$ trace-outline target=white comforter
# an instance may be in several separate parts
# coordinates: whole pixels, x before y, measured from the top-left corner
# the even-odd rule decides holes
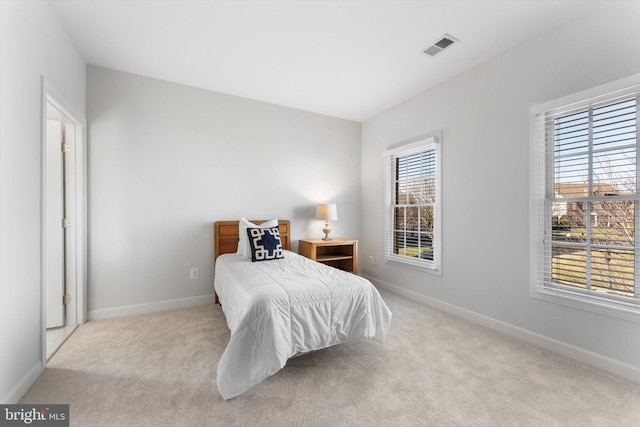
[[[318,263],[286,250],[284,259],[260,262],[252,262],[234,254],[221,255],[216,262],[214,286],[226,317],[231,337],[217,368],[217,388],[224,399],[229,399],[239,395],[285,366],[287,360],[294,355],[365,337],[383,342],[391,320],[392,314],[373,285],[366,279]]]

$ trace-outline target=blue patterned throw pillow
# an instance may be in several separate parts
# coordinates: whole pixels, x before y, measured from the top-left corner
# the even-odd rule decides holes
[[[271,228],[247,228],[247,232],[252,262],[270,260],[283,258],[284,256],[278,227]]]

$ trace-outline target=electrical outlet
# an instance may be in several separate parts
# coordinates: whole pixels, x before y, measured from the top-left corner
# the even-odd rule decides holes
[[[191,268],[190,273],[190,279],[198,279],[199,277],[199,269],[197,268]]]
[[[379,264],[379,260],[378,257],[373,257],[373,263],[374,265],[378,265]]]

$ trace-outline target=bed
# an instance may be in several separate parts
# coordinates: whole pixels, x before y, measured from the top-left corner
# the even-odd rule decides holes
[[[363,338],[370,338],[382,343],[389,327],[392,314],[373,285],[366,279],[316,262],[290,251],[291,246],[289,221],[283,220],[278,221],[274,234],[279,234],[282,257],[262,262],[254,262],[238,253],[239,237],[246,232],[237,221],[215,221],[215,292],[226,318],[230,333],[230,340],[219,362],[217,370],[217,388],[222,397],[228,399],[238,396],[284,367],[288,359],[296,355]],[[255,225],[272,231],[265,221],[249,221]]]

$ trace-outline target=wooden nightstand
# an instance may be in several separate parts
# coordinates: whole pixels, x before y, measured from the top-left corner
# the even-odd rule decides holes
[[[334,239],[329,241],[321,240],[299,240],[299,253],[308,258],[345,271],[357,274],[357,240],[343,239]]]

